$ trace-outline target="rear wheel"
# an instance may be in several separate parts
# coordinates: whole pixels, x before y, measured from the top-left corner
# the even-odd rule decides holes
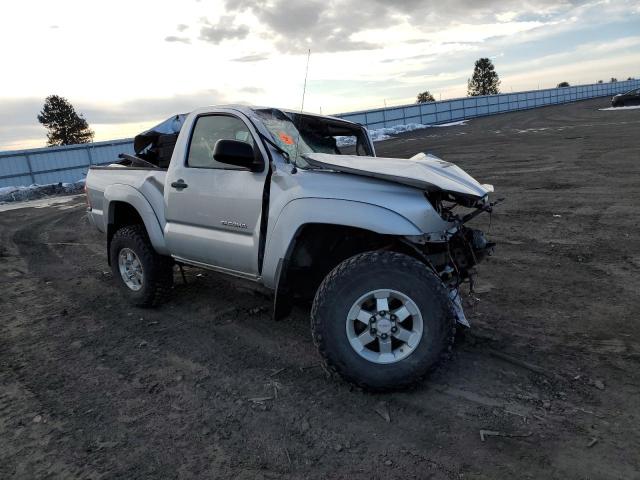
[[[327,367],[349,381],[373,390],[385,390],[403,387],[415,383],[425,376],[451,348],[455,332],[455,318],[446,289],[438,277],[424,264],[409,256],[392,252],[368,252],[348,259],[335,268],[323,281],[317,292],[312,310],[312,335]]]
[[[110,246],[110,258],[113,275],[131,304],[142,307],[149,307],[162,302],[169,296],[173,281],[173,262],[171,258],[159,255],[152,247],[145,229],[142,225],[125,226],[115,233]]]

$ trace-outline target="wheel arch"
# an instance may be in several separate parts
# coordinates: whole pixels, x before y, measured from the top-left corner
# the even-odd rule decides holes
[[[154,210],[151,205],[143,195],[132,186],[118,184],[109,186],[105,191],[105,217],[107,237],[107,252],[109,252],[111,240],[116,231],[125,226],[137,224],[143,225],[153,247],[159,254],[168,255],[168,253],[162,228]]]
[[[355,222],[353,211],[345,215],[336,214],[341,210],[333,208],[329,211],[332,217],[328,223],[326,216],[315,216],[312,211],[304,217],[304,221],[295,222],[290,216],[282,225],[283,216],[279,218],[275,228],[292,228],[289,235],[284,235],[284,231],[273,233],[288,238],[281,245],[287,247],[278,251],[271,243],[272,250],[264,258],[274,260],[277,256],[277,265],[272,279],[275,292],[274,315],[278,319],[288,314],[293,298],[311,299],[324,277],[340,263],[350,257],[367,251],[386,250],[408,254],[424,262],[425,260],[416,249],[412,248],[404,237],[408,235],[416,235],[419,231],[413,224],[396,213],[382,208],[365,204],[364,208],[357,202],[343,202],[347,204],[355,204],[362,215],[361,219],[374,218],[375,222]],[[343,212],[348,208],[354,205],[343,205]],[[330,202],[335,207],[336,203]]]
[[[303,198],[290,201],[281,211],[269,232],[267,242],[262,273],[263,282],[268,287],[277,288],[279,274],[283,263],[296,246],[296,242],[304,231],[311,226],[318,225],[328,226],[327,231],[332,231],[336,229],[355,229],[379,236],[407,236],[418,235],[422,233],[418,227],[400,214],[384,207],[358,201],[317,198]]]

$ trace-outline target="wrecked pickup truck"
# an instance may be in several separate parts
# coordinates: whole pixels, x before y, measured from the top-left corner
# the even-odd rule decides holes
[[[452,346],[456,323],[466,324],[458,293],[460,283],[472,280],[475,266],[494,248],[481,232],[464,225],[479,213],[490,211],[489,185],[482,185],[452,163],[421,153],[409,159],[375,158],[374,146],[365,127],[341,119],[269,108],[228,106],[201,108],[185,116],[178,116],[135,138],[136,155],[123,155],[121,163],[90,168],[86,183],[90,219],[106,236],[109,263],[122,290],[134,305],[149,306],[167,299],[172,286],[174,265],[198,266],[257,282],[274,291],[274,317],[286,316],[293,302],[310,300],[312,337],[327,367],[360,386],[380,390],[404,386],[420,380]]]

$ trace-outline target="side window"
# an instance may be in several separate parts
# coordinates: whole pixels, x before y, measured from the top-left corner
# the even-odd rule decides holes
[[[246,125],[240,119],[230,116],[216,115],[198,117],[191,138],[188,152],[187,166],[198,168],[241,169],[243,168],[218,162],[213,159],[213,153],[216,142],[221,139],[230,140],[239,140],[250,144],[255,147],[253,139]]]

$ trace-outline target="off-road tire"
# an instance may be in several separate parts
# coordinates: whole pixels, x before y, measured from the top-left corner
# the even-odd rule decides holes
[[[131,304],[140,307],[150,307],[164,302],[170,294],[173,283],[173,260],[169,257],[160,255],[156,252],[151,244],[144,226],[140,225],[131,225],[119,229],[114,235],[111,242],[109,252],[112,271],[115,280]],[[136,254],[142,265],[144,279],[141,290],[135,291],[127,287],[120,274],[118,260],[119,253],[124,248],[130,249]]]
[[[456,320],[446,288],[432,270],[423,263],[407,255],[388,251],[376,251],[357,255],[346,260],[333,269],[322,282],[315,296],[311,313],[311,327],[313,340],[323,358],[326,369],[331,373],[336,373],[346,380],[368,390],[385,391],[408,387],[422,380],[439,362],[448,357],[454,341]],[[351,307],[361,295],[374,290],[383,288],[396,290],[410,297],[416,304],[423,318],[423,335],[416,349],[407,357],[395,363],[387,364],[373,363],[362,357],[351,347],[346,332],[346,318]]]

